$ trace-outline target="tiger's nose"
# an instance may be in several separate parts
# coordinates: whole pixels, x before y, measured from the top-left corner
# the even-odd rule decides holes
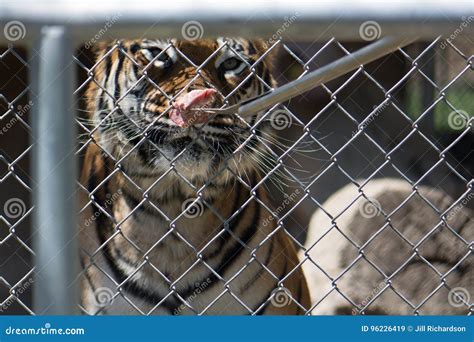
[[[180,127],[188,127],[192,125],[204,123],[209,119],[210,114],[204,110],[200,111],[191,110],[197,108],[204,108],[214,102],[216,97],[217,91],[211,88],[205,88],[203,89],[194,90],[185,94],[180,95],[173,104],[173,108],[169,112],[169,117],[174,123]]]

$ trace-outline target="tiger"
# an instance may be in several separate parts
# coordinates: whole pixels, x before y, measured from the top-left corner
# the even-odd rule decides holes
[[[233,114],[209,114],[209,108],[219,108],[242,102],[274,88],[276,83],[272,74],[272,54],[265,55],[265,43],[258,39],[228,38],[188,40],[168,39],[117,40],[96,45],[95,64],[89,73],[90,81],[85,94],[87,121],[92,125],[81,168],[79,201],[81,209],[79,223],[81,274],[80,308],[85,315],[302,315],[310,309],[309,292],[294,243],[272,214],[268,190],[262,184],[262,169],[257,166],[265,148],[260,137],[265,132],[271,132],[271,122],[263,117],[263,112],[244,117]]]

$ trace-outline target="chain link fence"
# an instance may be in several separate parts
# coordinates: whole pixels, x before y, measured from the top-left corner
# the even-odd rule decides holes
[[[225,314],[214,310],[225,297],[236,313],[259,315],[271,306],[279,309],[294,306],[299,314],[471,314],[474,290],[472,201],[474,81],[473,62],[474,50],[473,37],[462,32],[472,22],[472,15],[459,23],[459,29],[438,38],[401,47],[397,51],[264,112],[258,120],[241,119],[248,134],[229,151],[196,135],[179,145],[180,153],[167,155],[153,129],[161,118],[167,118],[180,96],[173,87],[162,88],[153,73],[155,62],[180,61],[193,71],[194,78],[183,78],[180,89],[204,87],[218,91],[223,106],[230,104],[251,79],[259,93],[276,87],[258,70],[272,57],[272,74],[280,85],[301,77],[380,38],[384,27],[376,21],[366,21],[357,27],[359,42],[328,39],[294,41],[281,38],[289,26],[298,25],[299,15],[288,16],[273,36],[263,42],[263,52],[253,62],[227,39],[196,64],[196,52],[178,41],[199,45],[206,26],[197,21],[184,23],[180,40],[166,40],[160,51],[145,62],[136,59],[125,40],[110,40],[97,59],[94,51],[111,25],[120,20],[120,15],[110,18],[99,32],[77,50],[70,60],[77,73],[74,107],[78,134],[75,153],[84,171],[88,162],[86,151],[91,148],[108,160],[101,176],[88,174],[79,181],[74,196],[81,197],[79,225],[84,229],[110,227],[110,234],[85,249],[80,240],[82,270],[67,287],[85,280],[90,272],[107,280],[78,305],[83,314],[106,314],[118,305],[128,314],[157,314],[172,301],[172,314]],[[42,314],[32,308],[32,287],[37,280],[48,281],[35,271],[33,238],[42,231],[32,228],[30,195],[37,185],[31,176],[29,160],[35,140],[30,124],[38,96],[27,73],[34,60],[41,59],[42,49],[22,49],[23,23],[11,22],[4,32],[10,34],[10,44],[0,50],[1,78],[0,98],[2,187],[0,292],[2,314]],[[221,216],[220,205],[206,199],[205,193],[214,189],[210,178],[196,185],[191,179],[199,165],[183,168],[198,141],[224,161],[211,177],[232,177],[242,190],[239,206]],[[225,50],[248,75],[230,89],[224,90],[206,78],[206,71]],[[169,101],[163,112],[149,121],[136,119],[127,96],[142,91],[144,85]],[[300,258],[279,274],[261,256],[278,233],[297,248]],[[244,258],[233,271],[224,275],[218,265],[203,257],[211,245],[222,237],[233,243]],[[249,304],[248,294],[234,289],[235,280],[256,268],[265,273],[272,288],[265,290],[257,305]],[[256,242],[228,231],[233,219],[251,205],[265,213],[254,233],[262,235]],[[111,92],[103,71],[113,68],[112,58],[129,61],[138,76],[127,89]],[[143,183],[138,174],[129,172],[136,153],[159,153],[167,167]],[[202,223],[202,214],[212,212],[219,226],[205,243],[193,241],[179,230],[180,221]],[[187,247],[189,260],[171,275],[155,253],[168,243],[167,238]],[[133,288],[137,276],[146,272],[153,281],[165,283],[168,290],[152,303],[145,303]],[[118,156],[110,152],[110,141],[100,136],[106,130],[125,123],[134,134]],[[166,177],[189,188],[171,213],[153,196],[156,189],[165,192],[173,186]],[[262,151],[256,162],[262,178],[252,182],[244,172],[237,151],[253,148],[257,143]],[[149,215],[158,215],[167,228],[164,234],[136,235],[127,222],[146,225]],[[310,306],[300,302],[301,295],[288,286],[292,275],[304,270],[311,298]],[[93,85],[110,106],[91,121],[87,90]],[[120,267],[124,272],[121,276],[98,260],[107,259],[117,244],[124,258],[136,258]],[[210,276],[194,282],[190,291],[180,290],[180,281],[193,274],[198,266]],[[124,203],[123,188],[109,186],[118,177],[137,193],[137,200]],[[212,299],[201,303],[199,294],[214,288]],[[119,74],[113,81],[118,84],[125,82]],[[210,117],[196,131],[212,123]],[[264,127],[272,128],[261,135]]]
[[[0,92],[1,112],[1,160],[2,168],[1,183],[2,211],[0,218],[2,230],[1,245],[1,273],[0,280],[2,284],[1,291],[1,314],[18,313],[33,314],[31,303],[31,296],[34,280],[34,253],[31,243],[31,218],[33,207],[30,199],[33,183],[30,173],[30,160],[32,147],[30,143],[31,128],[29,117],[29,111],[34,104],[28,97],[29,88],[27,77],[28,60],[25,49],[10,46],[2,49],[1,56],[2,80],[2,88]]]

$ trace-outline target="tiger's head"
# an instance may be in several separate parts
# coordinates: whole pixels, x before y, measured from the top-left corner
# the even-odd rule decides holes
[[[158,177],[174,169],[174,177],[180,181],[184,179],[196,185],[202,185],[211,180],[215,185],[254,169],[261,154],[259,136],[271,128],[267,120],[259,121],[263,113],[256,113],[249,117],[241,118],[236,115],[211,115],[205,111],[205,106],[216,108],[237,103],[260,94],[272,88],[275,84],[270,72],[270,57],[266,56],[263,41],[235,38],[219,38],[211,40],[180,41],[176,40],[149,40],[117,41],[99,48],[96,65],[92,68],[90,85],[86,94],[94,138],[99,146],[123,166],[124,171],[146,177]]]

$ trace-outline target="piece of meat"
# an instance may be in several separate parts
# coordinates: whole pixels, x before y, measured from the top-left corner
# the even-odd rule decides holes
[[[169,112],[169,117],[174,123],[180,127],[188,127],[192,125],[206,122],[209,117],[209,113],[202,111],[193,111],[190,109],[204,107],[213,103],[217,92],[213,89],[206,88],[204,89],[194,90],[178,97],[173,104],[173,108]]]

